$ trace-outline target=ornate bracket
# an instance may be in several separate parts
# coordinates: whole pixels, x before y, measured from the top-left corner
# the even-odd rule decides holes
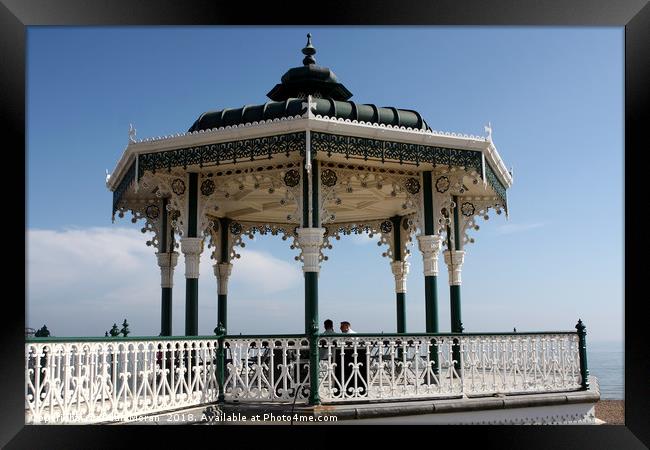
[[[130,210],[132,217],[130,222],[135,223],[139,220],[144,219],[145,221],[144,225],[141,229],[142,233],[152,232],[153,236],[145,242],[147,246],[153,246],[158,251],[160,251],[159,244],[159,239],[162,215],[167,212],[162,210],[162,202],[159,198],[155,198],[148,200],[130,200],[128,206],[122,205],[117,209],[118,217],[123,218],[126,212]]]
[[[281,235],[284,241],[292,239],[291,249],[300,248],[297,240],[296,225],[290,224],[232,221],[229,226],[228,231],[228,262],[231,263],[236,259],[238,259],[242,256],[236,250],[237,247],[245,248],[244,236],[254,240],[255,234],[264,235]],[[209,227],[210,243],[207,248],[214,248],[211,254],[211,259],[218,260],[220,251],[219,224],[214,220],[213,225],[210,229]],[[301,259],[297,255],[296,260]]]
[[[455,245],[455,237],[453,233],[448,237],[447,228],[452,228],[454,224],[452,211],[455,206],[453,199],[454,196],[462,197],[468,190],[465,183],[470,182],[465,179],[469,176],[472,184],[478,184],[481,176],[475,171],[470,172],[452,167],[451,169],[443,171],[438,171],[434,174],[433,185],[434,202],[437,207],[434,211],[435,234],[441,236],[445,244],[450,243],[453,249]]]
[[[145,172],[142,177],[141,184],[144,189],[148,189],[159,198],[168,197],[169,201],[167,207],[168,211],[172,214],[170,224],[173,230],[180,236],[184,236],[184,225],[187,221],[186,193],[188,192],[188,187],[186,181],[186,172],[176,169],[166,172]]]
[[[460,233],[463,240],[463,244],[474,243],[475,239],[466,233],[470,230],[479,230],[480,228],[476,221],[479,216],[485,220],[489,220],[489,209],[493,208],[498,215],[502,214],[503,205],[500,199],[496,197],[459,197],[459,204]]]
[[[387,245],[388,247],[386,251],[382,253],[382,257],[389,257],[391,261],[395,260],[395,249],[393,236],[394,230],[393,231],[394,224],[390,219],[380,220],[362,222],[348,222],[323,225],[326,231],[321,251],[321,260],[328,260],[328,256],[322,254],[322,251],[326,249],[332,249],[332,238],[339,240],[342,235],[347,235],[367,233],[369,238],[373,238],[377,233],[381,237],[377,243],[378,246]],[[412,235],[416,230],[415,218],[416,214],[414,213],[403,217],[401,225],[403,227],[402,232],[402,260],[405,261],[411,254],[409,247],[412,243]]]

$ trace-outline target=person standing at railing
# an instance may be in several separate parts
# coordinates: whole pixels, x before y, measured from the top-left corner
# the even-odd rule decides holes
[[[328,358],[328,348],[327,350],[328,342],[323,340],[319,346],[319,359],[322,361],[326,361]],[[325,331],[321,334],[326,335],[331,335],[335,334],[333,328],[333,321],[329,319],[324,321],[324,325]],[[321,347],[324,343],[325,347]]]
[[[333,325],[333,321],[329,319],[328,319],[324,321],[324,330],[323,334],[334,334]]]
[[[342,321],[340,324],[340,329],[342,333],[352,334],[356,334],[356,332],[350,328],[350,322],[346,321]]]

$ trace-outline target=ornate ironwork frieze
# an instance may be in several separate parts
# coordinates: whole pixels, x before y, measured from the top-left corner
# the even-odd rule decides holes
[[[329,158],[334,153],[342,154],[347,158],[354,156],[363,158],[364,160],[373,159],[382,161],[391,160],[418,165],[422,163],[430,163],[434,165],[462,166],[469,171],[473,169],[482,174],[482,156],[480,151],[455,149],[451,148],[419,144],[415,144],[332,134],[312,131],[310,139],[313,151],[325,153]]]
[[[485,167],[485,174],[487,183],[491,186],[494,191],[501,200],[505,208],[507,209],[507,196],[505,187],[498,178],[488,162],[486,162]]]
[[[185,168],[190,165],[217,165],[225,163],[235,163],[243,161],[251,161],[267,159],[272,159],[273,155],[285,153],[288,157],[290,153],[304,151],[305,145],[305,132],[299,132],[248,139],[189,147],[166,151],[141,154],[139,158],[139,178],[146,171],[155,171],[163,169],[169,170],[175,167],[181,167]]]

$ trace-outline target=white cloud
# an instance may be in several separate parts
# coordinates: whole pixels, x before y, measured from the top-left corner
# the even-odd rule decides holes
[[[242,257],[235,261],[232,273],[231,282],[233,285],[240,285],[248,290],[260,291],[264,293],[273,293],[283,291],[299,284],[302,279],[302,273],[298,264],[294,264],[274,257],[270,253],[239,249],[238,252]]]
[[[98,335],[115,321],[128,317],[131,323],[138,322],[138,326],[131,327],[137,335],[157,334],[160,320],[160,274],[155,255],[155,249],[144,244],[148,238],[137,229],[104,227],[98,228],[54,230],[34,229],[27,231],[27,326],[40,327],[44,323],[58,335]],[[299,264],[280,260],[268,253],[240,248],[241,259],[235,260],[229,288],[250,298],[267,299],[269,295],[300,286],[302,278]],[[201,257],[199,314],[212,315],[216,307],[216,282],[212,266],[214,261],[209,258],[211,250],[206,248]],[[184,304],[184,259],[181,253],[174,277],[174,320],[182,319]],[[182,331],[175,325],[175,333]]]
[[[370,238],[368,233],[362,233],[360,234],[352,234],[349,238],[352,243],[356,245],[361,245],[376,244],[379,238],[377,234]]]

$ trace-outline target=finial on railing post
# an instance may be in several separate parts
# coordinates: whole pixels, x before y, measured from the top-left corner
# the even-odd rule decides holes
[[[589,389],[589,384],[588,380],[589,374],[587,359],[586,342],[586,328],[581,319],[579,319],[575,327],[577,331],[579,343],[578,342],[579,348],[580,367],[581,379],[581,384],[583,389]]]
[[[224,337],[226,333],[226,329],[221,322],[219,322],[217,327],[214,329],[214,333],[216,334],[218,338]]]

